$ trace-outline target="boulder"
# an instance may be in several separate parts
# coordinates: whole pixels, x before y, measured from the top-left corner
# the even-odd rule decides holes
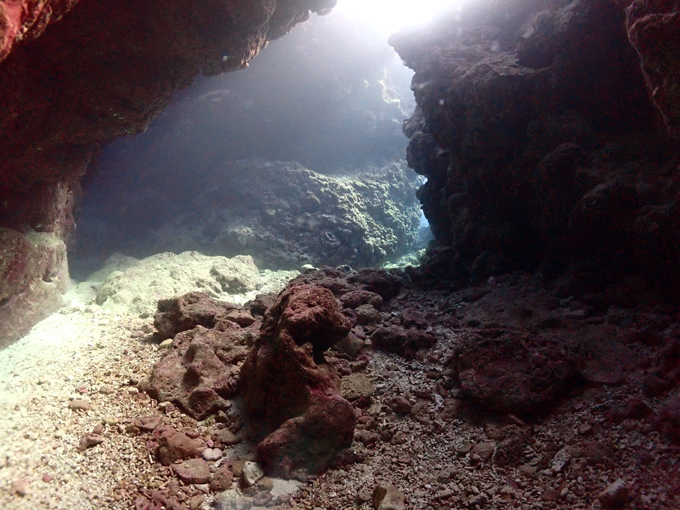
[[[201,420],[214,413],[228,407],[227,400],[234,397],[237,392],[239,370],[238,365],[248,356],[248,344],[256,332],[245,330],[230,322],[225,322],[223,330],[213,329],[209,330],[201,326],[178,334],[175,338],[171,347],[159,362],[154,365],[150,377],[140,382],[140,388],[160,402],[165,401],[172,402],[197,420]]]
[[[583,366],[585,361],[579,345],[575,342],[557,337],[541,336],[525,333],[491,330],[483,333],[468,335],[458,343],[452,364],[464,395],[486,408],[497,411],[513,413],[532,413],[546,409],[569,379],[577,375],[579,367]]]
[[[332,292],[320,286],[292,283],[282,292],[271,309],[267,312],[260,337],[241,369],[240,386],[246,410],[252,422],[263,425],[262,438],[257,448],[258,461],[268,473],[286,477],[297,476],[301,473],[317,474],[325,470],[334,455],[351,444],[356,420],[352,406],[339,393],[337,376],[324,359],[324,351],[348,334],[351,322],[340,312]]]
[[[238,309],[237,305],[216,300],[201,292],[191,292],[179,297],[159,300],[154,318],[154,325],[157,330],[157,335],[159,340],[175,337],[178,333],[192,329],[199,325],[209,329],[213,328],[217,323],[219,316],[223,316],[232,310]]]

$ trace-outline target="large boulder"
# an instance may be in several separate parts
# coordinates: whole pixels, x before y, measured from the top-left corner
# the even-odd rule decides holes
[[[354,432],[355,418],[353,408],[338,392],[339,381],[332,368],[324,362],[323,352],[349,333],[351,323],[340,311],[332,292],[319,286],[293,283],[281,293],[276,303],[267,313],[261,335],[242,368],[240,382],[246,409],[253,422],[263,425],[262,438],[257,448],[258,460],[271,473],[287,477],[322,472],[337,452],[351,444]]]
[[[259,272],[251,256],[236,256],[230,259],[222,256],[209,257],[196,252],[184,252],[178,255],[171,253],[160,253],[136,262],[122,271],[114,271],[108,274],[97,292],[96,302],[103,307],[119,313],[127,312],[143,315],[152,315],[159,300],[163,301],[185,293],[199,290],[214,299],[237,300],[245,301],[245,295],[257,289],[261,285]],[[161,304],[161,311],[165,311],[172,303]]]
[[[256,325],[250,330],[244,330],[231,321],[225,321],[216,329],[207,329],[200,326],[176,335],[170,349],[159,362],[155,364],[149,378],[142,381],[141,388],[158,401],[168,401],[175,404],[188,414],[198,420],[205,419],[210,415],[229,407],[228,401],[236,396],[238,388],[239,365],[248,355],[249,345],[256,334]]]

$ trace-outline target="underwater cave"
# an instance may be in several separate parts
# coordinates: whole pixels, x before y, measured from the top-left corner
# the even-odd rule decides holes
[[[11,509],[247,510],[260,508],[321,510],[580,509],[678,509],[680,501],[680,6],[670,0],[205,0],[0,0],[0,486],[0,503]]]

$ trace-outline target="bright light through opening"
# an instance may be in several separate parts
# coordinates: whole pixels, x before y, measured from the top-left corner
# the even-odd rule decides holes
[[[381,33],[387,36],[406,26],[417,25],[427,21],[440,11],[448,7],[461,3],[461,0],[339,0],[334,10],[354,19],[360,20],[371,24]]]

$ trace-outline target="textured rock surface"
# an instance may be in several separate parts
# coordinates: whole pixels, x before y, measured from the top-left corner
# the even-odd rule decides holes
[[[643,71],[654,103],[662,113],[670,133],[677,137],[680,133],[680,10],[676,2],[668,1],[634,0],[627,11],[627,23],[629,38],[641,58]]]
[[[411,167],[428,178],[418,195],[439,244],[452,249],[432,252],[430,263],[420,274],[432,283],[442,277],[463,282],[471,276],[480,279],[515,268],[539,268],[548,279],[574,265],[578,284],[593,287],[640,270],[660,286],[678,281],[677,204],[677,162],[672,155],[677,149],[649,96],[638,58],[627,37],[625,14],[615,3],[603,0],[549,1],[512,0],[505,2],[477,2],[438,20],[426,29],[405,30],[389,39],[407,65],[416,71],[413,83],[418,109],[403,127],[410,140],[407,158]],[[654,93],[669,124],[673,126],[673,76],[677,69],[676,37],[669,37],[676,16],[669,13],[662,28],[660,18],[629,18],[631,39],[638,41],[646,72],[665,84]],[[672,12],[678,8],[666,2],[660,10]],[[652,9],[653,2],[639,2]]]
[[[209,298],[206,294],[198,292],[192,292],[176,298],[158,300],[158,310],[154,318],[154,325],[157,329],[159,340],[175,337],[178,333],[192,329],[199,325],[209,329],[214,328],[220,319],[230,311],[237,309],[237,305]]]
[[[237,299],[235,295],[253,291],[260,286],[259,272],[250,256],[237,256],[230,259],[223,257],[208,257],[196,252],[185,252],[178,255],[170,253],[161,253],[141,260],[123,271],[114,271],[108,275],[97,292],[96,302],[104,307],[114,311],[127,310],[139,314],[152,314],[159,300],[169,299],[187,292],[200,289],[212,298]]]
[[[174,339],[171,349],[154,367],[149,379],[143,381],[141,388],[159,401],[169,401],[179,406],[187,413],[197,419],[204,419],[211,414],[227,408],[227,400],[236,396],[239,370],[237,365],[244,360],[248,354],[248,345],[252,342],[257,326],[251,331],[243,330],[233,323],[228,322],[217,329],[208,330],[201,326],[178,334]]]
[[[309,11],[324,12],[335,4],[334,0],[244,2],[239,0],[218,0],[206,2],[143,0],[74,2],[70,0],[30,1],[0,1],[0,88],[5,91],[0,98],[0,225],[27,234],[32,230],[52,234],[64,241],[76,228],[71,213],[79,188],[79,182],[96,149],[117,137],[143,131],[155,115],[166,105],[174,92],[189,85],[197,74],[215,74],[244,67],[270,39],[278,38],[309,16]],[[42,310],[32,321],[39,319],[51,306],[38,305],[42,300],[39,280],[34,280],[35,295],[25,294],[26,303]],[[16,45],[20,39],[33,41]],[[21,324],[6,327],[22,329]]]
[[[130,246],[131,253],[138,251],[148,254],[163,251],[180,252],[189,249],[195,249],[207,254],[236,255],[246,253],[252,255],[259,267],[296,269],[308,262],[315,266],[349,264],[353,266],[377,265],[388,256],[395,257],[413,248],[417,235],[420,213],[414,194],[416,184],[406,176],[406,167],[395,163],[350,177],[331,177],[322,175],[290,162],[272,162],[253,158],[227,164],[222,168],[212,170],[204,185],[204,191],[195,196],[186,210],[142,239],[135,239]]]
[[[263,425],[265,437],[258,446],[258,459],[265,469],[276,474],[290,477],[300,470],[312,474],[322,472],[336,453],[351,444],[356,419],[351,405],[339,395],[337,376],[324,361],[323,352],[346,335],[350,329],[350,322],[340,311],[331,292],[319,286],[293,283],[283,291],[265,319],[261,336],[242,368],[240,381],[246,409],[252,418]]]
[[[70,285],[66,257],[66,247],[63,241],[51,234],[33,232],[23,235],[13,230],[0,228],[0,348],[26,334],[34,324],[59,308],[62,304],[62,295]]]

